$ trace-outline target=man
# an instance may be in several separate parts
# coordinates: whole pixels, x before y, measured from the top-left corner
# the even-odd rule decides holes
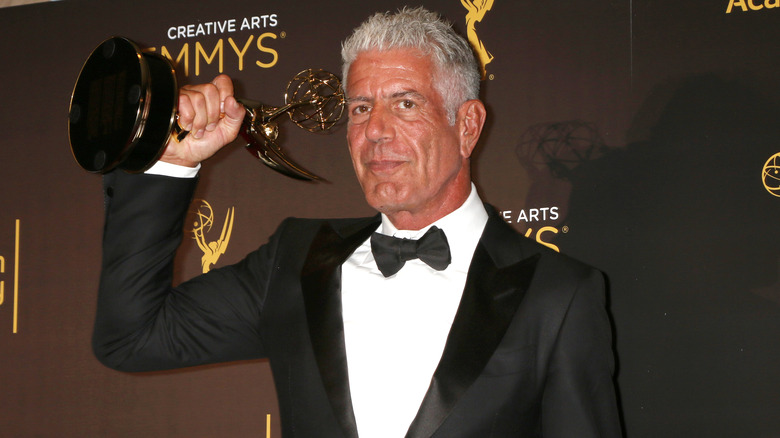
[[[521,237],[480,201],[470,177],[469,161],[485,120],[485,106],[478,100],[479,72],[469,45],[434,14],[420,8],[372,16],[344,43],[342,52],[349,116],[348,141],[354,167],[367,201],[382,214],[372,218],[329,220],[287,219],[266,244],[234,266],[222,267],[171,289],[172,259],[181,238],[182,223],[195,183],[193,178],[115,173],[106,176],[107,210],[103,264],[94,345],[97,356],[109,366],[132,372],[263,357],[269,358],[278,394],[283,436],[318,437],[612,437],[620,434],[612,377],[611,331],[604,307],[603,279],[601,273]],[[183,88],[180,99],[180,122],[194,134],[181,143],[171,142],[151,173],[188,173],[235,137],[244,112],[234,99],[230,79],[222,75],[209,84]],[[399,245],[387,254],[382,248]]]

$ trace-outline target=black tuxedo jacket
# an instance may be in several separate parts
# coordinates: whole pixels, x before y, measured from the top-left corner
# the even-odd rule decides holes
[[[289,219],[283,222],[267,243],[236,264],[215,270],[172,288],[173,257],[181,239],[182,223],[196,183],[190,180],[115,172],[105,176],[106,206],[103,267],[93,343],[97,358],[110,367],[126,371],[146,371],[263,357],[270,361],[278,396],[283,437],[358,437],[349,391],[340,298],[340,265],[378,226],[379,218],[327,220]],[[461,301],[440,362],[407,437],[618,437],[620,432],[612,374],[611,327],[604,307],[603,276],[597,271],[520,236],[492,212],[475,253]]]

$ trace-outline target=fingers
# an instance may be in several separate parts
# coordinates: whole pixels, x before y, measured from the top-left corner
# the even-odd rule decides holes
[[[225,86],[224,81],[219,81],[224,90],[217,89],[219,88],[213,83],[194,85],[188,85],[181,88],[179,98],[179,122],[185,130],[190,131],[191,135],[196,139],[202,138],[208,130],[209,133],[215,129],[220,119],[221,109],[222,103],[227,95],[232,94],[232,83],[229,85],[230,91],[224,91]]]
[[[168,142],[160,160],[176,164],[193,166],[207,159],[224,146],[232,142],[237,136],[245,115],[245,108],[233,97],[233,82],[227,75],[220,75],[210,83],[194,85],[186,85],[180,89],[178,107],[178,122],[181,127],[190,133],[179,142],[172,137]]]

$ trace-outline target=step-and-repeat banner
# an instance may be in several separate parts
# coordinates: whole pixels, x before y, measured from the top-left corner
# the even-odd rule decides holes
[[[484,199],[498,207],[506,220],[529,238],[588,262],[608,274],[616,343],[620,402],[628,437],[780,437],[780,286],[778,280],[780,193],[780,0],[614,0],[591,1],[423,0],[424,5],[443,14],[471,41],[485,70],[482,95],[490,115],[474,164],[475,179]],[[126,374],[102,367],[90,352],[90,341],[99,272],[103,205],[100,176],[83,171],[73,159],[68,142],[68,107],[73,86],[86,56],[104,39],[118,34],[173,60],[181,83],[207,82],[222,71],[234,77],[239,96],[279,106],[289,80],[306,67],[340,72],[339,43],[370,13],[398,9],[404,1],[251,1],[69,0],[0,10],[0,435],[9,437],[162,436],[191,437],[279,437],[278,412],[268,362],[254,361],[159,373]],[[280,137],[289,157],[327,180],[319,183],[296,181],[272,171],[239,147],[227,148],[205,164],[178,260],[178,280],[237,260],[263,242],[283,218],[370,215],[350,166],[343,124],[320,136],[281,122]]]

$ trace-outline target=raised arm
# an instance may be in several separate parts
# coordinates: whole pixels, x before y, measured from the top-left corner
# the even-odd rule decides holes
[[[93,345],[96,356],[107,366],[126,371],[148,371],[224,361],[263,357],[262,347],[256,329],[263,298],[261,290],[265,273],[261,260],[268,251],[268,245],[237,265],[193,279],[172,288],[173,261],[182,237],[183,224],[196,184],[196,178],[181,178],[114,171],[104,176],[106,219],[103,244],[103,258]],[[235,100],[231,80],[224,74],[208,84],[188,86],[181,90],[179,103],[180,125],[191,132],[183,141],[170,140],[161,160],[192,168],[235,139],[245,111]]]

